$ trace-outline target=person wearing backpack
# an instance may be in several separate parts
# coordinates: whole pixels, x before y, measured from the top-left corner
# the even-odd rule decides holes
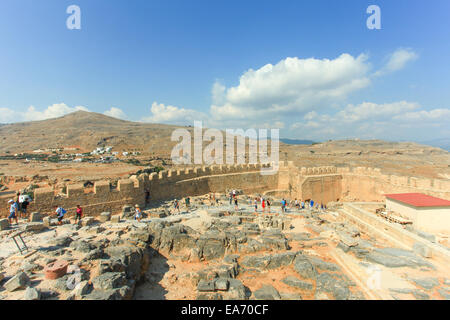
[[[58,225],[62,225],[62,221],[64,217],[64,215],[66,212],[66,211],[63,207],[59,206],[55,206],[56,210],[55,208],[55,214],[57,215],[58,221]]]

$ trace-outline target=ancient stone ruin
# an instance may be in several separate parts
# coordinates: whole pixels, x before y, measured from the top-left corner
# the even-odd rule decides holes
[[[116,190],[107,182],[95,182],[93,193],[86,193],[84,186],[68,185],[66,198],[56,197],[53,190],[36,190],[32,219],[18,226],[30,251],[21,256],[10,237],[18,229],[8,224],[1,228],[0,295],[2,299],[59,299],[92,300],[142,299],[275,300],[338,299],[449,299],[448,262],[450,258],[448,248],[438,242],[435,235],[427,234],[411,227],[407,229],[379,218],[374,212],[381,206],[381,191],[376,192],[373,185],[384,192],[419,190],[447,196],[450,189],[445,181],[429,181],[384,175],[378,170],[365,168],[352,169],[331,167],[297,168],[290,163],[282,166],[277,174],[264,176],[260,172],[261,166],[210,167],[163,172],[119,181]],[[285,212],[281,207],[281,199],[312,199],[328,208],[289,205]],[[63,205],[69,212],[60,226],[51,214],[54,204]],[[87,216],[75,224],[73,208],[78,204],[82,205]],[[142,221],[134,220],[136,203],[143,208]],[[271,200],[272,206],[262,211],[260,197]],[[238,207],[229,198],[229,191],[237,190]],[[180,200],[180,211],[174,207],[173,199]],[[150,203],[145,203],[145,191],[150,191]],[[183,199],[189,196],[191,200],[188,207]]]

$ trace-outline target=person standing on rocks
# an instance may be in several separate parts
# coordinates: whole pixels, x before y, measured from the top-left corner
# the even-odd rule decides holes
[[[135,221],[136,219],[139,223],[141,220],[142,216],[142,212],[139,205],[137,203],[135,206],[135,213],[136,211],[135,217]]]
[[[75,224],[80,220],[82,219],[82,215],[83,215],[81,206],[78,204],[76,209]]]
[[[8,203],[10,206],[10,211],[9,209],[10,214],[8,217],[9,223],[12,224],[12,219],[15,219],[17,226],[18,224],[18,217],[17,219],[18,211],[18,207],[17,203],[13,200],[12,199],[8,201]]]
[[[150,200],[150,193],[148,189],[146,189],[145,192],[145,205],[147,206],[149,204]]]
[[[271,204],[269,199],[268,198],[266,202],[267,202],[268,213],[270,213],[270,208]]]
[[[174,211],[177,210],[178,210],[178,214],[180,214],[180,212],[179,203],[177,199],[175,199],[174,202]]]
[[[235,211],[239,210],[238,205],[238,199],[236,196],[234,200],[235,206]]]
[[[55,214],[57,215],[58,221],[58,225],[62,225],[62,221],[64,217],[64,215],[66,212],[66,210],[60,206],[54,206],[55,208]]]
[[[16,216],[17,218],[21,218],[20,213],[21,213],[20,198],[21,193],[19,192],[16,193],[16,198],[15,196],[14,201],[17,205],[17,209]]]
[[[254,201],[255,213],[257,213],[258,201],[258,200],[256,197]]]
[[[265,211],[266,203],[264,198],[262,198],[261,202],[262,208],[262,212],[265,213]]]
[[[186,197],[185,199],[185,203],[187,210],[187,212],[190,212],[190,197]]]
[[[21,207],[21,211],[24,218],[27,218],[27,208],[29,204],[29,203],[26,197],[25,197],[23,201],[20,206]]]
[[[298,211],[299,211],[300,207],[300,205],[298,200],[296,197],[295,202],[295,206]]]
[[[282,206],[282,213],[286,212],[286,207],[287,201],[283,198],[281,202]]]

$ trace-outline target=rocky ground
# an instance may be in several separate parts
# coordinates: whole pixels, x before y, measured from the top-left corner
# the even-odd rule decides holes
[[[234,209],[223,195],[218,195],[221,203],[212,205],[206,196],[193,198],[190,211],[183,207],[180,213],[174,211],[171,203],[161,203],[144,211],[145,217],[141,222],[133,221],[132,207],[125,207],[121,215],[115,216],[105,213],[95,218],[86,216],[78,225],[72,220],[66,220],[64,225],[55,227],[55,221],[47,216],[42,221],[38,214],[33,216],[34,222],[20,223],[0,232],[0,298],[5,300],[18,299],[148,299],[152,300],[171,299],[260,299],[268,300],[346,299],[450,299],[450,281],[448,277],[448,266],[433,258],[425,258],[416,252],[392,247],[385,241],[374,238],[343,220],[338,211],[331,208],[326,212],[292,209],[282,214],[275,198],[272,213],[262,213],[260,207],[256,215],[249,201],[252,197],[240,196],[239,210]],[[47,265],[67,260],[68,267],[61,277],[51,281],[45,277]],[[27,254],[21,256],[10,236],[19,230],[24,230],[23,237],[30,249]]]

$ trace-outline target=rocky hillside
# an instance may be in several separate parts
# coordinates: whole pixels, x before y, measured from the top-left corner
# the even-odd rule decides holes
[[[4,153],[8,151],[12,153],[23,152],[43,148],[56,148],[74,146],[80,147],[83,150],[89,151],[97,147],[106,145],[115,147],[118,149],[142,149],[165,142],[170,140],[171,132],[178,127],[166,125],[139,123],[129,121],[121,120],[93,112],[78,111],[62,117],[48,120],[27,122],[4,125],[0,127],[0,138],[1,140],[0,153]]]

